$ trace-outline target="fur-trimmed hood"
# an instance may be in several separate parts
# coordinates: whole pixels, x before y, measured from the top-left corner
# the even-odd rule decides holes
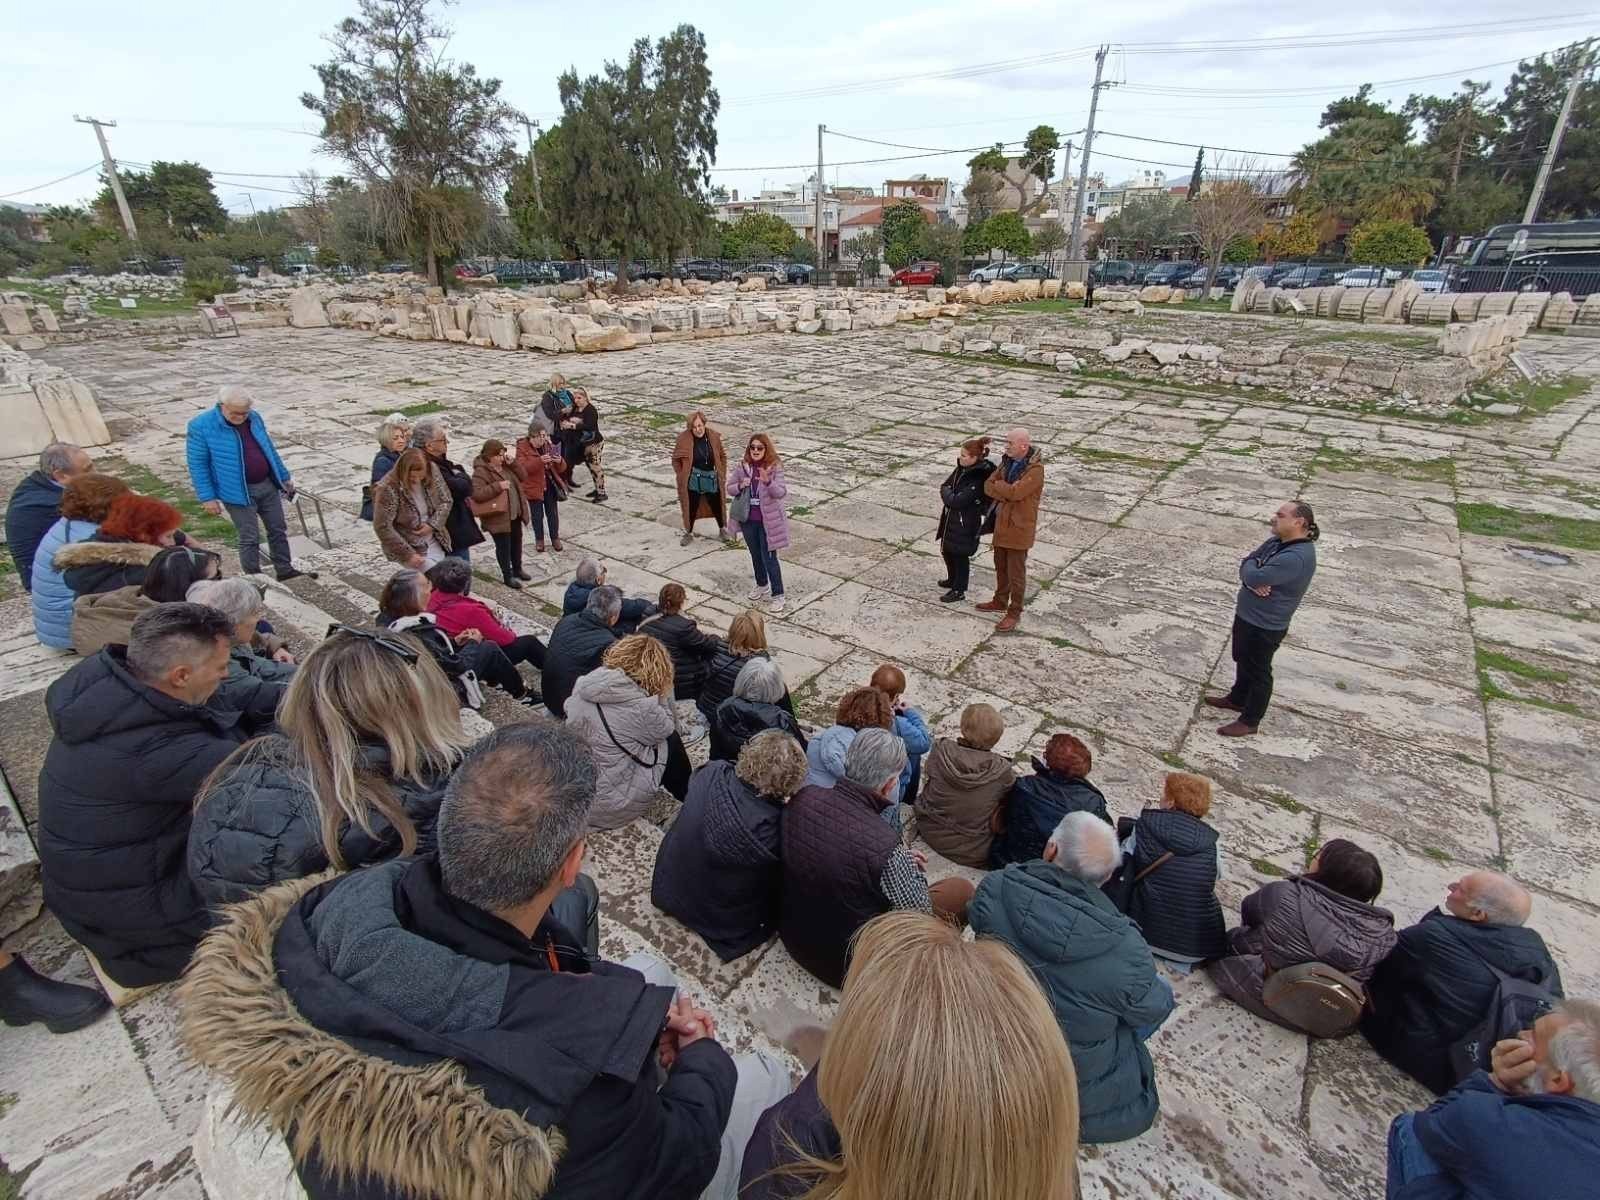
[[[164,547],[139,542],[90,540],[66,545],[56,552],[53,565],[59,573],[77,567],[99,565],[122,566],[146,566]]]
[[[287,1138],[297,1164],[314,1157],[329,1178],[352,1180],[370,1175],[385,1182],[395,1193],[423,1197],[473,1197],[477,1200],[531,1200],[547,1193],[566,1143],[559,1128],[540,1129],[513,1111],[490,1103],[482,1089],[467,1082],[465,1066],[448,1058],[426,1065],[403,1065],[362,1051],[312,1025],[297,1009],[280,981],[273,951],[277,934],[296,905],[329,875],[282,884],[233,907],[197,951],[179,992],[183,1038],[193,1058],[229,1081],[235,1111]]]

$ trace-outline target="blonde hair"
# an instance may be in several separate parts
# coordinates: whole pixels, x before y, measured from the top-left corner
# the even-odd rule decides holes
[[[284,737],[262,737],[242,746],[214,770],[201,789],[199,805],[234,767],[261,761],[276,761],[302,776],[318,809],[324,851],[333,867],[346,870],[339,837],[350,822],[373,834],[373,812],[381,814],[400,835],[402,856],[415,852],[418,835],[392,785],[401,781],[432,788],[458,763],[472,739],[462,727],[457,699],[451,685],[423,643],[408,634],[384,633],[383,638],[407,645],[418,655],[413,662],[371,638],[335,633],[313,648],[296,670],[279,708],[277,721]],[[387,772],[364,767],[360,747],[365,742],[381,744],[388,752]]]
[[[659,639],[647,635],[635,634],[621,638],[606,649],[602,658],[603,665],[622,671],[650,696],[670,696],[674,687],[674,670],[670,653]]]
[[[838,1131],[842,1148],[840,1162],[807,1158],[782,1172],[816,1179],[805,1200],[927,1200],[931,1197],[959,1197],[963,1200],[1071,1200],[1075,1196],[1079,1119],[1077,1085],[1072,1060],[1053,1011],[1029,970],[1007,946],[993,939],[963,940],[960,929],[928,914],[900,910],[875,918],[863,927],[855,941],[840,1008],[827,1037],[819,1068],[818,1093]]]
[[[381,449],[388,449],[390,439],[395,432],[404,431],[408,442],[411,429],[411,421],[402,414],[396,412],[390,414],[377,428],[377,442]]]
[[[1171,772],[1166,775],[1163,784],[1163,798],[1167,807],[1201,819],[1209,813],[1212,801],[1212,786],[1209,780],[1201,776],[1183,772]]]
[[[567,381],[565,375],[559,372],[556,372],[551,375],[549,382],[549,390],[556,391],[567,387]]]
[[[982,750],[992,750],[1004,733],[1005,725],[1001,714],[991,705],[979,702],[968,705],[963,709],[960,719],[960,738],[972,746]]]
[[[807,769],[806,752],[791,735],[780,729],[769,729],[754,735],[739,752],[735,768],[736,776],[761,796],[786,801],[802,787]]]
[[[761,613],[753,610],[747,610],[733,617],[729,627],[727,639],[730,651],[735,657],[742,657],[768,650],[764,619]]]

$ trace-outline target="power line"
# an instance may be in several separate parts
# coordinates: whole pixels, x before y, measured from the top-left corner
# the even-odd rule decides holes
[[[94,163],[86,167],[48,182],[0,195],[0,200],[26,194],[47,188],[56,184],[85,174],[101,167],[102,163]]]
[[[1401,43],[1423,40],[1461,40],[1480,37],[1498,37],[1516,33],[1533,33],[1574,26],[1589,28],[1596,13],[1556,14],[1463,24],[1408,27],[1345,34],[1295,35],[1249,39],[1226,39],[1209,42],[1167,42],[1117,43],[1125,54],[1194,54],[1254,52],[1264,49],[1317,49]]]
[[[1094,54],[1094,46],[1038,54],[1021,58],[975,64],[938,71],[920,71],[902,75],[819,86],[812,88],[735,98],[726,101],[723,107],[817,99],[868,92],[909,82],[963,79],[1087,58]]]
[[[1211,143],[1192,143],[1120,133],[1106,130],[1100,132],[1105,136],[1112,136],[1124,139],[1199,150],[1203,144],[1206,149],[1242,155],[1293,159],[1301,156],[1305,151],[1287,153],[1222,146]],[[1319,157],[1314,158],[1316,165],[1387,165],[1393,161],[1392,157]],[[1520,157],[1503,159],[1491,156],[1476,160],[1481,163],[1498,163],[1514,161],[1522,161]],[[1448,155],[1424,160],[1441,164],[1453,161]]]
[[[942,154],[947,153],[963,153],[967,151],[956,149],[945,149],[911,145],[879,140],[840,132],[829,127],[825,130],[828,135],[844,138],[849,140],[888,147]],[[1019,146],[1024,144],[1022,140],[996,143],[1003,148],[1009,146]]]

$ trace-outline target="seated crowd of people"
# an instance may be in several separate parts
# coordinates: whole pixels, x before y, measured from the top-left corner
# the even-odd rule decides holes
[[[386,584],[372,625],[336,625],[298,661],[270,634],[260,590],[181,535],[177,511],[85,469],[69,481],[32,565],[39,626],[83,655],[45,694],[53,736],[40,776],[38,838],[47,906],[113,982],[130,989],[179,979],[185,1044],[230,1087],[237,1110],[286,1136],[313,1200],[383,1196],[1075,1198],[1078,1146],[1137,1138],[1156,1122],[1161,1104],[1150,1041],[1178,1004],[1172,981],[1204,969],[1222,994],[1262,1019],[1317,1038],[1360,1032],[1383,1056],[1441,1098],[1425,1111],[1395,1118],[1388,1145],[1391,1197],[1578,1197],[1600,1165],[1600,1004],[1565,996],[1523,886],[1492,870],[1467,871],[1417,924],[1397,931],[1375,855],[1345,838],[1322,843],[1302,870],[1248,894],[1231,931],[1216,889],[1225,872],[1208,779],[1173,771],[1140,811],[1115,817],[1081,738],[1057,731],[1023,774],[1001,750],[1006,724],[991,704],[963,708],[957,736],[935,736],[891,662],[839,698],[830,727],[803,728],[758,611],[740,612],[723,635],[701,630],[671,582],[651,601],[624,598],[596,559],[582,561],[549,641],[515,631],[471,591],[471,568],[458,557],[413,555]],[[599,954],[600,887],[583,872],[588,836],[644,818],[663,826],[649,898],[729,963],[778,940],[797,965],[843,996],[816,1064],[797,1087],[777,1059],[725,1049],[715,1019],[652,957],[610,963]],[[0,960],[0,1016],[64,1031],[92,1021],[106,1006],[92,990],[45,980],[8,956]],[[482,681],[546,712],[473,741],[462,724]],[[709,760],[692,768],[677,703],[694,703],[710,734]],[[933,880],[919,841],[960,869]]]

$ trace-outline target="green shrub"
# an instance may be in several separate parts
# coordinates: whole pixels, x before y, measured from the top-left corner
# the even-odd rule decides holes
[[[213,256],[194,256],[186,260],[184,271],[186,290],[189,295],[198,301],[212,301],[220,293],[233,290],[234,281],[230,266],[226,260]]]

